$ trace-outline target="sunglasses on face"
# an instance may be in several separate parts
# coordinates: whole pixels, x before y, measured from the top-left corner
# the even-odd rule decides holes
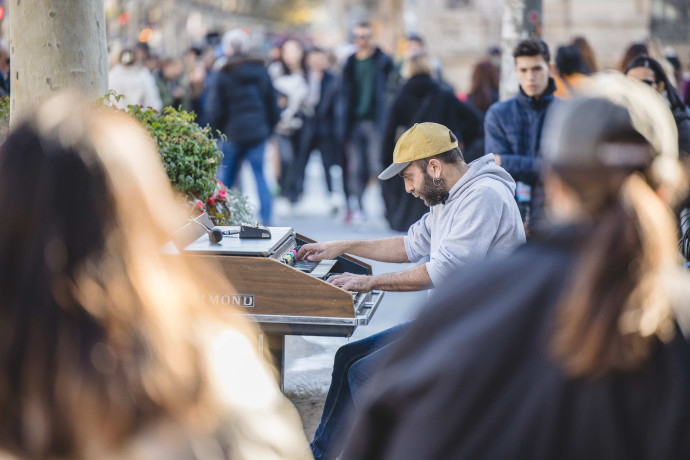
[[[644,80],[639,80],[642,82],[648,85],[653,87],[656,86],[657,83],[655,81],[646,79],[642,79]]]
[[[371,37],[371,35],[355,35],[354,38],[356,40],[369,40]]]

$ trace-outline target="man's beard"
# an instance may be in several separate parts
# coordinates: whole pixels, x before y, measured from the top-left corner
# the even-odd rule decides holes
[[[449,190],[446,186],[445,180],[443,178],[439,178],[436,182],[440,181],[440,185],[435,185],[431,176],[425,171],[423,171],[424,179],[421,190],[419,191],[418,196],[420,198],[424,201],[427,206],[431,207],[442,203],[446,197]]]

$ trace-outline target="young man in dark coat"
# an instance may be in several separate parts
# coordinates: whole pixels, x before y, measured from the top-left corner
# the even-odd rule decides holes
[[[263,173],[264,154],[266,142],[279,118],[279,110],[277,106],[275,92],[262,59],[249,56],[249,38],[243,30],[235,29],[225,34],[223,38],[223,46],[225,54],[225,62],[212,80],[206,107],[206,118],[214,129],[218,129],[227,136],[227,141],[222,143],[221,147],[224,154],[221,166],[218,171],[218,177],[227,187],[233,187],[242,159],[247,159],[250,163],[256,179],[261,209],[262,224],[269,225],[271,215],[271,195]]]
[[[347,145],[346,150],[349,176],[351,183],[350,191],[358,198],[360,209],[362,211],[362,196],[369,180],[376,180],[377,174],[382,168],[382,162],[380,148],[380,134],[384,129],[389,76],[394,67],[392,60],[372,42],[373,32],[370,23],[361,23],[353,30],[357,51],[347,59],[343,71],[339,103],[338,130]]]
[[[490,107],[485,118],[485,153],[493,153],[498,164],[506,169],[517,182],[517,197],[523,218],[527,228],[532,228],[543,217],[543,187],[540,176],[541,139],[543,126],[549,110],[556,99],[553,95],[556,88],[554,80],[549,77],[549,69],[550,53],[547,45],[541,39],[527,39],[520,42],[514,50],[515,70],[520,84],[519,93],[513,98],[497,103]]]

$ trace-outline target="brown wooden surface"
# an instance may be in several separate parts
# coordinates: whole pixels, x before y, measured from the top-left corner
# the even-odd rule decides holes
[[[354,318],[353,296],[348,292],[302,272],[290,266],[269,258],[259,257],[196,255],[186,257],[201,257],[219,265],[236,292],[217,292],[201,293],[211,297],[237,294],[254,296],[254,307],[247,308],[237,307],[239,311],[253,314],[329,317]]]

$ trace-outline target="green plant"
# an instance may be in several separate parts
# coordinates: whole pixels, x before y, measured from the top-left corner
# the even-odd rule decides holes
[[[209,126],[202,128],[195,122],[195,114],[167,107],[160,113],[154,110],[130,105],[126,111],[136,118],[146,127],[153,136],[159,151],[169,178],[176,188],[188,196],[200,199],[208,199],[214,191],[216,183],[215,174],[223,154],[218,150]]]
[[[161,112],[148,108],[131,105],[127,109],[127,113],[139,120],[148,130],[154,138],[168,176],[174,188],[186,196],[190,205],[207,212],[217,225],[237,225],[243,222],[250,222],[253,214],[245,196],[237,192],[230,191],[216,180],[216,172],[222,158],[222,153],[218,150],[211,126],[202,127],[195,122],[196,114],[167,107]],[[118,97],[110,92],[105,98]],[[223,140],[222,134],[218,133]]]

